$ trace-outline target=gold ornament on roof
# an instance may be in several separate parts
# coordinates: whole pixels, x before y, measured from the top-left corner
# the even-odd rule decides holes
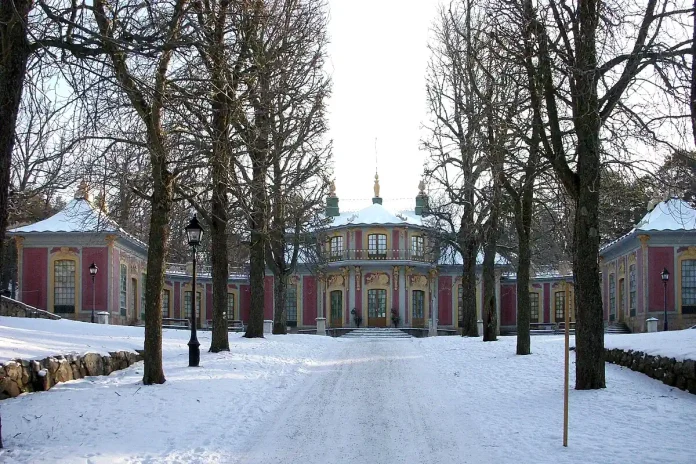
[[[375,175],[374,188],[374,192],[375,198],[379,198],[380,191],[379,178],[377,172]]]
[[[423,180],[421,180],[418,185],[419,193],[419,195],[425,195],[425,185]]]
[[[331,180],[329,184],[329,197],[336,197],[336,190],[335,181],[333,180]]]
[[[82,180],[78,186],[74,196],[75,199],[80,199],[89,200],[89,187],[86,181]]]

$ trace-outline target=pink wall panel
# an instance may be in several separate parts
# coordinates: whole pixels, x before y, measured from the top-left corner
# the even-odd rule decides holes
[[[649,311],[662,311],[664,308],[664,286],[660,276],[663,269],[666,267],[670,273],[670,278],[667,285],[667,311],[673,311],[675,306],[674,297],[674,283],[675,279],[674,270],[674,249],[671,247],[650,247],[648,250],[648,273],[649,297]]]
[[[174,307],[173,311],[174,313],[174,318],[183,318],[183,313],[181,309],[181,282],[175,282],[174,287],[174,293],[173,297]]]
[[[119,251],[114,247],[112,251],[111,261],[112,265],[111,266],[112,271],[111,274],[111,278],[112,300],[111,309],[113,316],[111,317],[120,317],[119,296],[119,280],[120,272]]]
[[[452,276],[439,276],[438,295],[438,325],[452,325]]]
[[[248,322],[250,314],[250,289],[249,285],[244,284],[240,286],[240,317],[242,321]]]
[[[274,280],[273,276],[264,276],[264,319],[269,320],[273,320],[273,300]]]
[[[544,323],[549,323],[551,318],[550,315],[550,303],[551,283],[544,283],[543,309],[543,313]]]
[[[643,313],[645,308],[644,307],[644,295],[645,289],[643,285],[643,277],[644,273],[643,266],[643,253],[642,249],[637,250],[636,271],[636,283],[637,313]]]
[[[304,325],[315,325],[317,316],[317,284],[316,277],[312,276],[304,276],[302,288],[303,288],[303,321]],[[349,310],[345,312],[349,313]]]
[[[88,311],[92,311],[93,294],[92,279],[89,268],[93,262],[97,265],[98,271],[94,281],[94,303],[95,311],[105,311],[108,298],[108,258],[108,249],[105,245],[104,247],[86,247],[82,249],[82,270],[81,274],[83,283],[82,290],[82,309]]]
[[[48,283],[47,270],[48,248],[23,248],[21,286],[21,293],[18,298],[24,302],[40,309],[47,309],[47,287]]]
[[[516,325],[516,285],[511,284],[509,285],[501,285],[501,292],[500,290],[501,298],[501,325]]]

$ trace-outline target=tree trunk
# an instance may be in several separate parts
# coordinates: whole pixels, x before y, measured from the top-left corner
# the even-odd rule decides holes
[[[476,305],[476,268],[477,242],[474,238],[470,237],[461,243],[463,261],[462,286],[462,312],[463,318],[461,326],[462,336],[469,336],[474,337],[478,336],[476,317],[477,310]]]
[[[148,242],[145,320],[144,363],[143,385],[164,384],[165,380],[162,359],[162,291],[164,287],[165,262],[169,240],[170,227],[169,223],[173,201],[173,188],[170,175],[166,170],[166,158],[163,153],[152,157],[153,165],[152,169],[154,182],[151,206],[150,228]]]
[[[15,138],[16,123],[19,111],[28,59],[31,51],[27,37],[27,27],[28,15],[34,4],[31,0],[3,0],[0,4],[0,37],[2,44],[0,51],[0,118],[0,263],[0,269],[3,269],[5,234],[8,222],[9,193],[11,164]]]
[[[518,230],[518,254],[519,252],[517,271],[517,344],[516,355],[527,355],[531,353],[530,329],[531,304],[529,292],[531,256],[529,235]]]
[[[211,245],[214,251],[211,255],[212,272],[213,322],[210,352],[229,351],[229,345],[227,319],[233,315],[224,316],[228,310],[228,277],[227,216],[227,191],[224,179],[224,164],[216,160],[213,166],[213,175],[214,189],[211,212]]]
[[[497,205],[492,205],[491,217],[487,225],[488,230],[484,252],[483,268],[482,272],[483,284],[483,318],[484,322],[483,337],[483,341],[497,341],[497,322],[496,299],[495,264],[495,259],[497,248],[497,228],[498,224],[497,215]]]
[[[574,272],[576,281],[577,305],[576,344],[576,390],[605,388],[604,341],[603,312],[600,287],[598,257],[600,240],[598,215],[600,174],[600,120],[595,71],[597,66],[596,51],[597,8],[598,0],[588,0],[579,4],[580,37],[577,43],[576,57],[578,69],[576,83],[578,108],[575,123],[577,135],[577,162],[578,188],[576,193],[575,242]]]
[[[225,91],[225,81],[223,77],[224,53],[222,46],[223,37],[222,26],[218,25],[217,36],[214,51],[214,58],[213,83],[216,90],[213,96],[212,111],[213,150],[212,155],[212,170],[213,190],[211,210],[211,245],[214,251],[212,255],[213,325],[210,352],[229,351],[229,345],[227,319],[230,315],[225,316],[228,310],[228,244],[227,229],[229,202],[228,198],[227,169],[230,164],[229,135],[229,120],[230,108]],[[221,18],[217,23],[224,22],[226,9],[221,9]]]
[[[264,305],[264,299],[265,293],[264,289],[266,242],[267,238],[265,224],[266,220],[265,207],[265,171],[258,162],[254,162],[253,175],[252,201],[253,209],[251,215],[250,273],[250,315],[245,337],[250,338],[263,337]]]
[[[692,42],[692,58],[691,77],[690,100],[691,119],[692,131],[692,136],[696,145],[696,58],[696,25],[693,29]],[[696,0],[694,0],[694,11],[696,11]]]
[[[274,283],[275,300],[273,334],[287,334],[287,328],[286,299],[286,294],[288,279],[289,276],[285,273],[281,273],[275,276]]]

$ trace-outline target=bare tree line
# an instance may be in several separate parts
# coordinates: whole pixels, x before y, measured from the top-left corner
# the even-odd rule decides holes
[[[644,155],[636,148],[647,146],[666,155],[679,150],[693,151],[691,140],[693,77],[693,5],[666,0],[632,1],[534,1],[462,0],[443,6],[434,27],[435,35],[428,78],[428,102],[431,117],[423,147],[431,154],[425,173],[430,182],[432,221],[438,226],[446,225],[449,232],[438,237],[463,254],[463,335],[475,335],[475,289],[473,280],[476,252],[484,249],[484,340],[492,340],[487,321],[494,320],[495,295],[485,294],[490,284],[500,215],[512,217],[517,237],[516,246],[507,256],[517,265],[518,354],[530,354],[529,323],[530,301],[527,289],[534,252],[534,244],[535,230],[557,217],[558,231],[567,243],[556,250],[568,254],[573,264],[577,315],[576,338],[576,389],[604,388],[603,321],[598,261],[601,233],[605,229],[599,217],[600,205],[609,197],[601,196],[607,183],[601,180],[615,165],[635,179],[647,170],[658,171],[662,159]],[[562,232],[564,223],[569,225],[567,234]]]
[[[10,171],[15,185],[31,196],[49,190],[59,191],[83,177],[96,186],[112,217],[148,244],[145,310],[145,384],[164,383],[161,347],[161,301],[166,260],[173,254],[184,258],[189,251],[181,232],[191,209],[197,211],[210,231],[209,241],[213,278],[213,338],[210,351],[228,350],[226,311],[230,243],[247,250],[233,253],[236,262],[249,260],[251,291],[251,314],[246,337],[263,337],[263,280],[267,264],[283,283],[297,265],[297,252],[292,253],[292,244],[318,219],[319,206],[328,182],[331,147],[326,139],[325,104],[331,85],[322,68],[326,52],[326,6],[323,0],[216,0],[104,1],[39,0],[30,2],[12,0],[1,4],[3,68],[0,72],[3,122],[0,137],[2,145],[0,212],[2,234],[6,228]],[[276,289],[275,332],[284,331],[284,285]]]

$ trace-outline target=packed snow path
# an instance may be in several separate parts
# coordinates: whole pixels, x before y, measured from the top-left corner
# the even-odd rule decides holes
[[[309,335],[268,336],[264,339],[243,339],[240,334],[230,334],[230,353],[209,354],[210,332],[199,333],[202,346],[201,368],[187,368],[187,331],[165,330],[163,347],[166,384],[158,386],[142,386],[142,363],[105,377],[92,377],[60,384],[49,391],[27,394],[0,402],[5,450],[0,451],[0,462],[7,463],[282,463],[487,463],[694,463],[693,445],[696,440],[696,396],[665,385],[642,374],[614,365],[606,365],[607,388],[595,391],[571,391],[569,448],[562,448],[563,337],[533,337],[531,356],[515,356],[515,337],[504,337],[492,343],[458,337],[389,340],[332,338]],[[0,317],[0,358],[39,357],[73,351],[104,351],[142,347],[143,329],[72,322]],[[657,348],[693,354],[696,344],[696,329],[655,337],[627,335],[606,337],[616,344],[638,344],[640,349]]]
[[[323,362],[315,367],[311,381],[304,383],[281,414],[270,417],[264,425],[259,439],[250,443],[239,462],[262,463],[295,462],[306,464],[331,462],[370,463],[438,463],[462,461],[462,451],[470,453],[479,446],[480,435],[474,423],[463,417],[457,420],[458,410],[455,397],[432,387],[438,384],[434,367],[417,349],[417,345],[406,340],[364,339],[357,343],[344,344],[334,358]]]

